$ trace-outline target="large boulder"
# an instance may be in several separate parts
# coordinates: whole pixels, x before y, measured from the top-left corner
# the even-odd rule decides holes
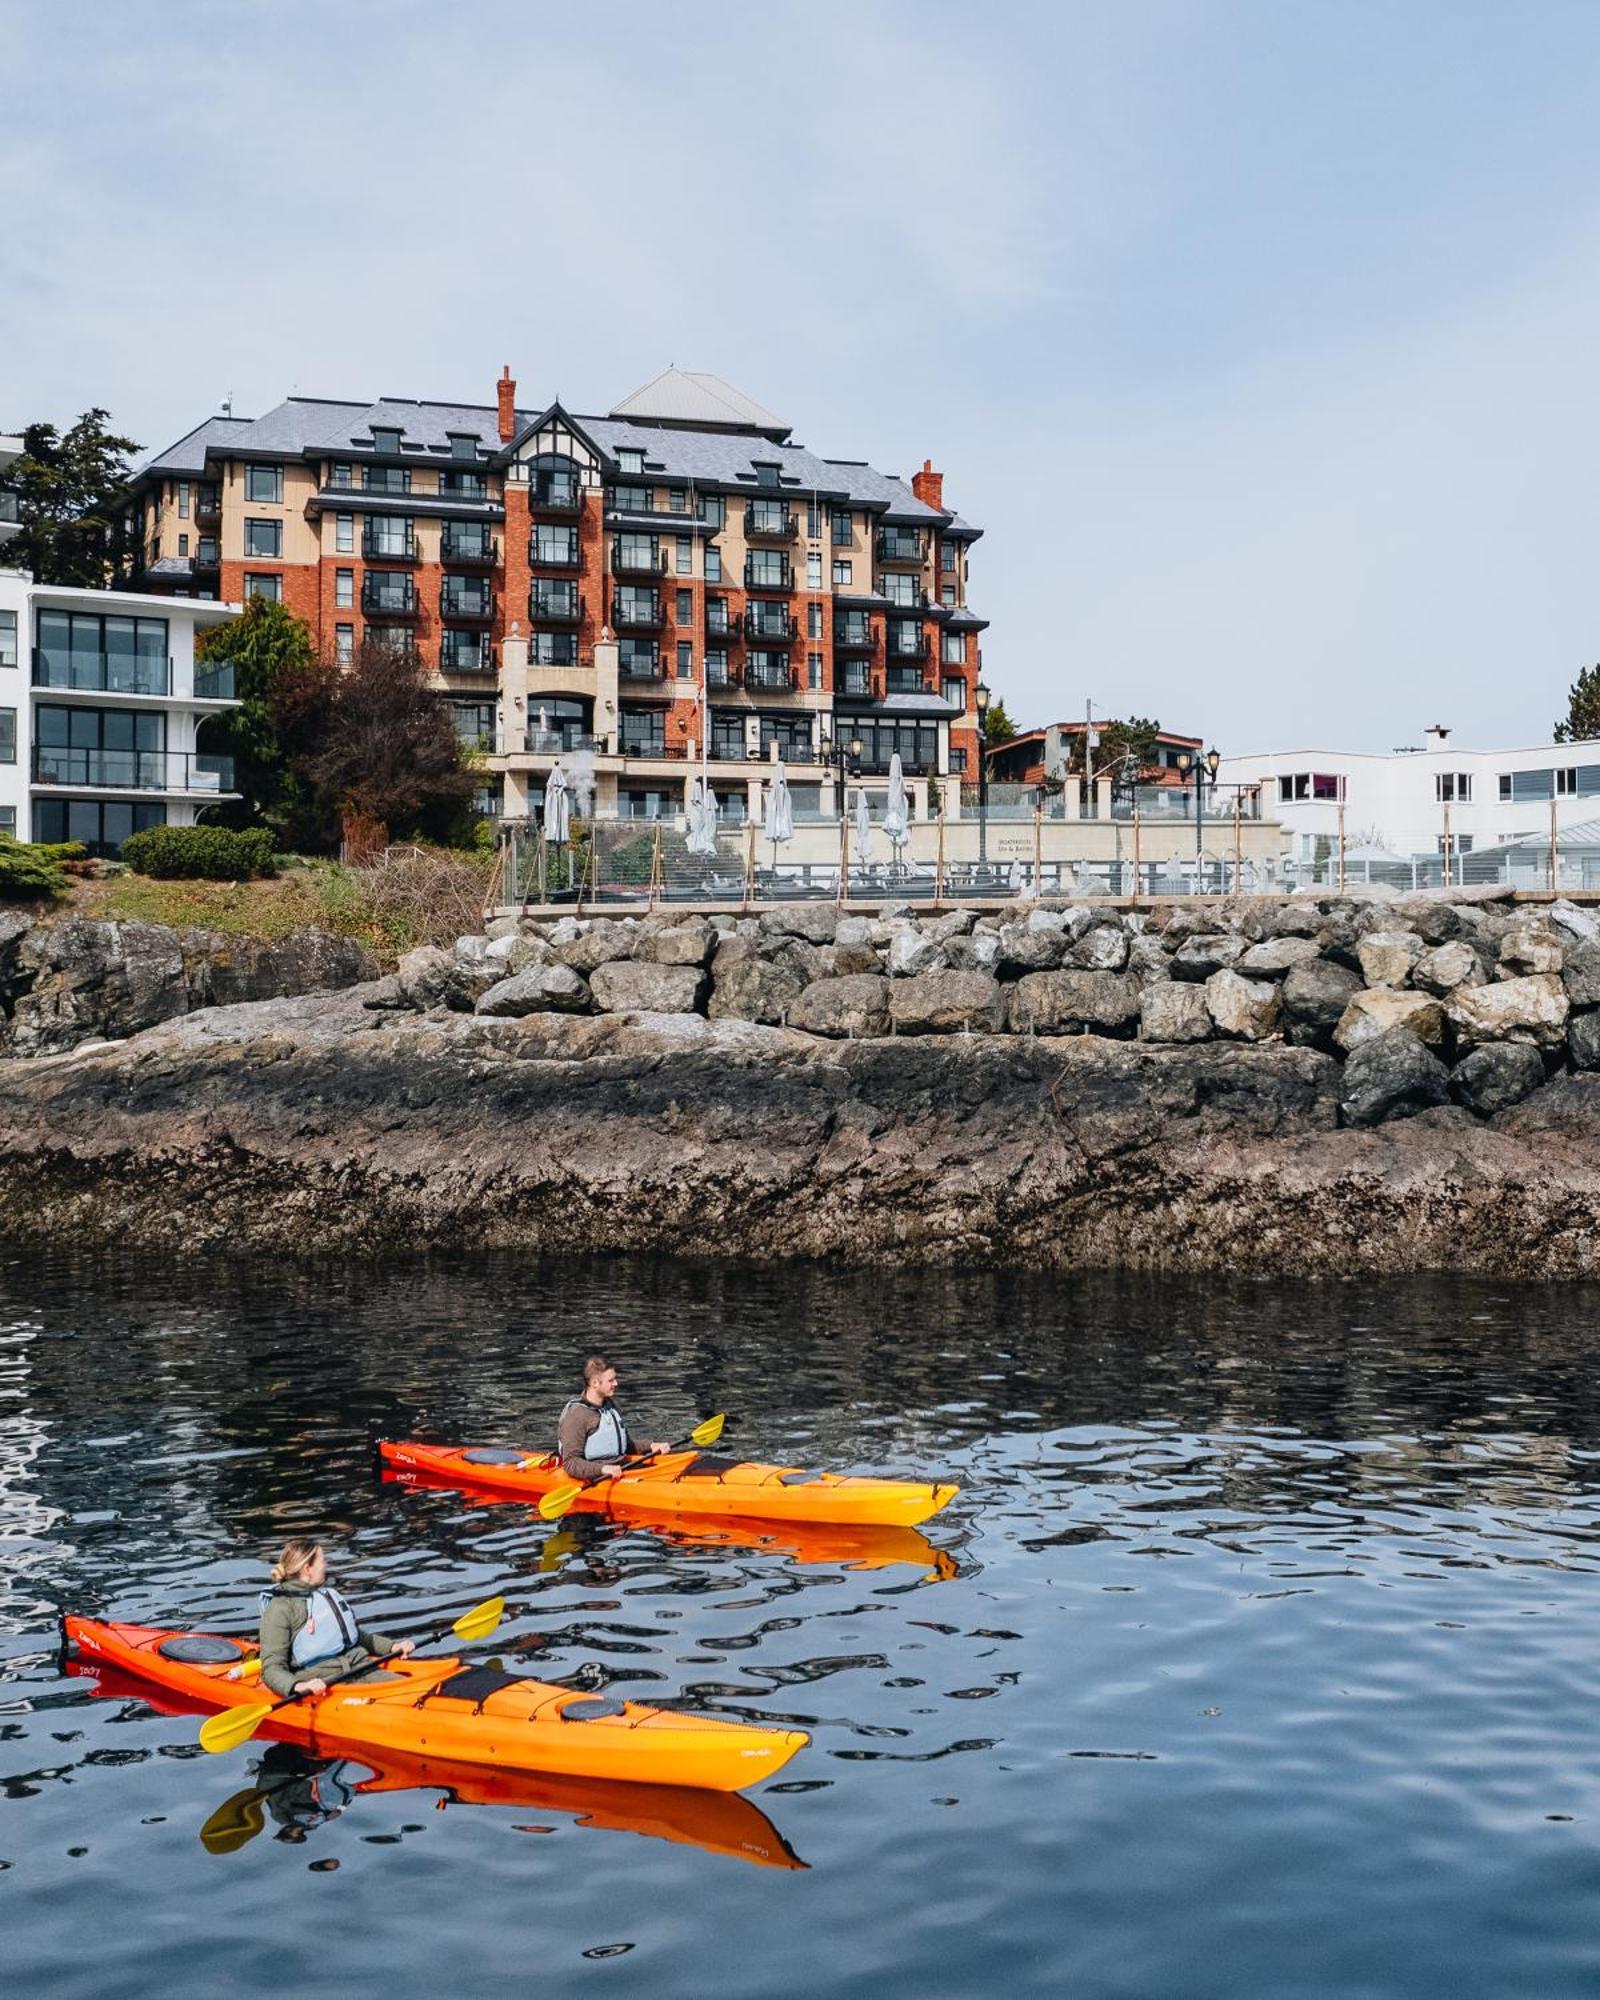
[[[1450,1077],[1443,1063],[1418,1038],[1403,1027],[1393,1027],[1360,1045],[1346,1063],[1340,1085],[1342,1115],[1349,1125],[1370,1126],[1447,1103]]]
[[[606,1013],[639,1012],[690,1013],[699,1011],[708,982],[706,973],[697,966],[660,965],[636,960],[611,960],[597,966],[589,982],[597,1006]]]
[[[1553,974],[1535,974],[1454,991],[1444,1004],[1460,1044],[1467,1047],[1495,1041],[1523,1041],[1538,1047],[1556,1048],[1565,1037],[1571,1005],[1561,979]]]
[[[1476,1114],[1487,1118],[1522,1101],[1545,1081],[1544,1062],[1538,1050],[1529,1044],[1504,1042],[1485,1045],[1469,1053],[1450,1074],[1451,1095]]]
[[[896,925],[890,939],[887,955],[887,969],[892,978],[907,978],[934,971],[946,963],[938,942],[927,936],[912,922]]]
[[[1120,972],[1128,966],[1130,955],[1130,941],[1126,932],[1118,924],[1098,923],[1087,929],[1071,948],[1070,957],[1071,963],[1086,969]]]
[[[734,953],[725,946],[718,952],[713,968],[713,981],[707,1012],[712,1018],[729,1018],[769,1024],[780,1024],[787,1018],[806,983],[790,966],[764,957],[754,951]]]
[[[1433,896],[1403,897],[1393,905],[1392,916],[1416,932],[1427,946],[1440,946],[1461,934],[1463,918],[1449,904]]]
[[[1412,983],[1417,988],[1441,996],[1462,986],[1484,983],[1485,975],[1478,954],[1463,939],[1455,938],[1426,951],[1416,960],[1411,973]]]
[[[904,1033],[1001,1032],[1007,1019],[1005,991],[991,974],[977,971],[936,970],[893,981],[889,993],[889,1012],[894,1031]]]
[[[823,979],[803,989],[789,1012],[789,1026],[815,1034],[851,1038],[881,1036],[888,1033],[891,982],[882,975],[862,974]]]
[[[1565,949],[1562,970],[1563,984],[1571,1006],[1576,1009],[1600,1006],[1600,940],[1582,939],[1568,945]]]
[[[1424,993],[1380,987],[1355,992],[1334,1031],[1334,1042],[1348,1053],[1397,1028],[1404,1028],[1425,1044],[1437,1048],[1443,1046],[1445,1031],[1445,1013],[1438,999]]]
[[[1281,1003],[1286,1017],[1291,1023],[1315,1034],[1331,1034],[1354,996],[1362,990],[1362,979],[1355,971],[1326,959],[1319,958],[1302,962],[1291,970],[1282,982]]]
[[[1369,987],[1401,988],[1407,984],[1414,966],[1424,951],[1423,939],[1413,930],[1381,929],[1369,932],[1358,941],[1356,953],[1362,974]]]
[[[1003,926],[998,936],[997,970],[1001,973],[1022,974],[1055,969],[1061,965],[1070,941],[1064,925],[1058,924],[1052,928],[1034,928],[1030,923],[1014,923]],[[1034,912],[1035,916],[1057,914],[1050,912]]]
[[[637,958],[659,965],[702,967],[709,963],[717,944],[717,934],[708,923],[678,924],[661,930],[643,940],[636,953]]]
[[[1000,953],[1000,937],[994,931],[974,930],[971,934],[953,937],[946,941],[943,947],[944,955],[953,970],[995,972],[998,968]]]
[[[497,1018],[517,1018],[536,1013],[576,1013],[589,1011],[592,1003],[589,983],[569,967],[558,962],[532,964],[491,986],[476,999],[476,1013]]]
[[[585,976],[592,975],[601,965],[630,961],[646,937],[636,926],[607,919],[595,919],[574,939],[557,947],[561,962]]]
[[[1146,1041],[1164,1043],[1185,1043],[1206,1040],[1215,1030],[1207,999],[1207,989],[1193,982],[1164,980],[1144,986],[1140,993],[1140,1038]]]
[[[759,920],[761,931],[768,935],[797,937],[818,945],[834,943],[840,914],[832,903],[797,903],[764,912]]]
[[[1219,970],[1232,968],[1243,955],[1247,947],[1246,940],[1236,933],[1202,933],[1184,939],[1173,955],[1170,968],[1172,977],[1204,982]]]
[[[1267,939],[1252,945],[1241,955],[1234,968],[1241,976],[1253,979],[1283,979],[1297,966],[1316,960],[1320,954],[1314,939],[1297,935],[1286,935]]]
[[[398,962],[395,976],[403,1005],[419,1011],[444,1006],[461,969],[453,953],[434,946],[420,946],[402,955]]]
[[[1207,1008],[1219,1033],[1231,1039],[1258,1041],[1274,1034],[1279,1026],[1280,1012],[1279,988],[1275,982],[1250,980],[1231,970],[1225,968],[1214,973],[1205,981],[1204,990]]]
[[[1553,929],[1541,925],[1529,924],[1509,930],[1500,943],[1499,964],[1509,974],[1560,974],[1563,969],[1563,946]]]
[[[1572,1064],[1577,1069],[1590,1070],[1600,1068],[1600,1012],[1592,1010],[1570,1017],[1567,1034],[1567,1046]]]
[[[1014,1032],[1057,1033],[1088,1029],[1117,1033],[1130,1032],[1139,1015],[1139,994],[1136,982],[1121,974],[1083,970],[1029,972],[1017,981],[1011,992],[1010,1025]]]
[[[1568,898],[1558,898],[1548,908],[1546,915],[1551,923],[1570,938],[1590,941],[1600,938],[1600,921],[1593,912],[1576,906]]]

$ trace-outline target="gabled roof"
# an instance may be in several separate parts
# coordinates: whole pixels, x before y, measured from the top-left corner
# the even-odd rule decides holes
[[[675,425],[724,427],[753,430],[780,439],[788,437],[791,426],[716,375],[669,368],[622,400],[608,412],[612,417]]]

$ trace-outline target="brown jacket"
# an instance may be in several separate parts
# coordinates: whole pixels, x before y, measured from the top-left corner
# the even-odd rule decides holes
[[[586,1455],[588,1444],[599,1425],[603,1411],[612,1412],[622,1433],[624,1451],[631,1449],[631,1440],[614,1403],[609,1400],[598,1407],[579,1397],[571,1402],[562,1413],[558,1426],[557,1451],[563,1469],[571,1479],[588,1482],[607,1476],[600,1469],[601,1465],[612,1461],[591,1459]]]

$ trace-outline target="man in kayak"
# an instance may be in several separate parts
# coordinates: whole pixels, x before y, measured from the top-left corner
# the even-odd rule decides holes
[[[325,1552],[316,1540],[295,1537],[286,1543],[271,1573],[273,1588],[263,1594],[258,1643],[262,1684],[281,1697],[323,1694],[329,1684],[377,1659],[410,1655],[414,1642],[394,1639],[363,1627],[342,1595],[328,1585]]]
[[[619,1380],[617,1371],[606,1359],[593,1354],[584,1363],[584,1385],[580,1395],[567,1403],[558,1422],[557,1453],[564,1471],[573,1479],[587,1483],[621,1472],[621,1461],[634,1448],[614,1399]],[[636,1448],[646,1454],[666,1452],[670,1447],[666,1442],[650,1441]]]

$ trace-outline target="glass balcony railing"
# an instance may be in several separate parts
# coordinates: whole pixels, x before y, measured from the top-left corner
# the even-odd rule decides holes
[[[619,739],[621,756],[632,758],[663,758],[666,754],[664,731],[657,733],[633,731],[624,728]]]
[[[447,633],[443,635],[439,661],[440,671],[448,673],[475,673],[492,671],[494,662],[488,634]]]
[[[498,544],[492,536],[476,525],[454,522],[445,524],[441,536],[441,561],[448,563],[493,565],[498,559]]]
[[[437,486],[441,498],[463,503],[484,503],[490,498],[487,480],[483,474],[459,471],[441,470]]]
[[[667,566],[667,554],[647,538],[618,537],[612,541],[612,568],[615,575],[648,575],[665,574]]]
[[[604,746],[601,740],[586,731],[582,723],[575,722],[551,728],[541,728],[531,723],[526,730],[525,747],[528,753],[546,755],[563,755],[580,751],[601,752]]]
[[[865,663],[849,663],[844,665],[836,676],[836,688],[839,693],[863,698],[870,697],[872,690],[871,669]]]
[[[236,679],[234,662],[226,661],[210,667],[197,662],[194,675],[194,693],[197,700],[230,700],[235,698]]]
[[[124,694],[166,696],[172,692],[172,664],[170,656],[131,652],[110,652],[42,645],[33,649],[33,684],[37,687],[71,689]]]
[[[411,473],[409,468],[401,467],[369,466],[363,468],[363,491],[392,495],[406,493],[411,490]]]
[[[787,590],[793,588],[794,577],[792,567],[787,557],[781,557],[775,561],[757,554],[747,558],[744,575],[745,588],[757,590]]]
[[[417,616],[420,609],[414,584],[410,575],[394,576],[378,573],[365,576],[362,583],[361,608],[369,616],[411,618]]]
[[[581,504],[582,486],[577,476],[557,473],[536,473],[530,482],[530,505],[535,511],[558,512],[576,511]]]
[[[746,662],[745,683],[747,689],[760,692],[789,692],[793,685],[792,671],[786,659],[751,658]]]
[[[651,589],[623,589],[616,590],[613,603],[613,623],[618,630],[658,629],[664,620],[660,593]]]
[[[922,563],[924,552],[921,534],[916,531],[892,528],[880,529],[877,538],[877,552],[880,560],[893,563]]]
[[[365,560],[394,561],[413,561],[418,559],[419,552],[414,532],[408,524],[403,530],[392,523],[368,525],[362,537],[362,553]]]
[[[33,781],[38,784],[64,787],[218,794],[234,790],[234,760],[222,755],[127,749],[50,748],[36,745],[33,758]]]
[[[486,579],[445,577],[441,585],[439,605],[441,617],[470,620],[491,620],[494,615],[494,591]]]
[[[783,502],[751,501],[745,509],[745,531],[747,537],[792,539],[796,531],[796,517]]]
[[[834,645],[836,650],[847,651],[871,651],[875,644],[874,628],[871,620],[864,614],[851,614],[835,618],[834,626]]]
[[[529,616],[532,621],[551,623],[577,623],[581,621],[584,601],[574,581],[562,579],[540,579],[531,586],[529,600]]]
[[[579,541],[576,529],[558,529],[536,529],[530,537],[529,550],[530,564],[535,567],[578,567],[580,560]]]
[[[14,492],[0,489],[0,524],[13,524],[19,522],[18,499]]]

